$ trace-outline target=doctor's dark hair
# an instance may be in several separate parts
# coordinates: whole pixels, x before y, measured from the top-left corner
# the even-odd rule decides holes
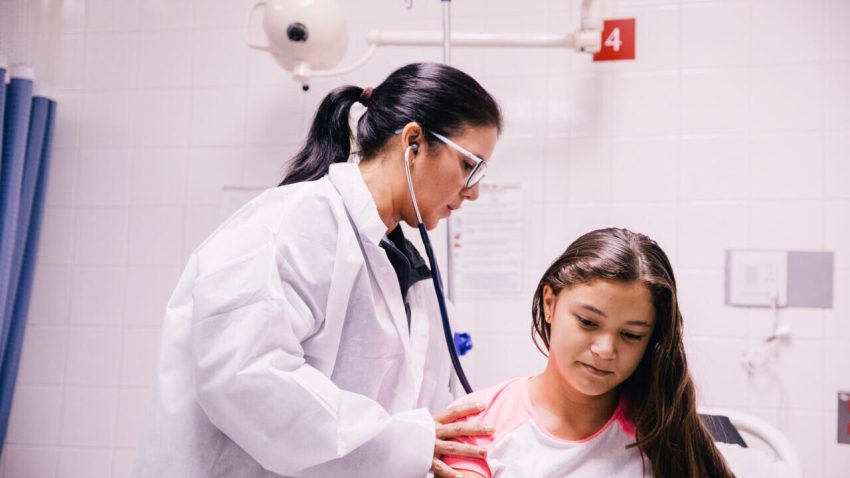
[[[397,130],[410,122],[417,122],[424,128],[448,137],[461,133],[467,126],[494,126],[501,132],[502,120],[499,106],[490,94],[474,79],[458,69],[440,63],[413,63],[397,69],[374,89],[346,86],[336,88],[325,97],[318,108],[305,142],[290,164],[286,175],[280,185],[318,179],[327,174],[330,164],[348,161],[351,145],[351,132],[349,126],[349,114],[352,104],[359,101],[368,107],[357,123],[357,141],[361,158],[365,160],[375,157]],[[440,148],[442,143],[426,133],[429,147]]]
[[[677,298],[677,289],[672,267],[665,253],[655,241],[644,235],[627,230],[610,228],[593,231],[580,237],[547,269],[539,283],[532,304],[532,337],[536,346],[547,356],[550,343],[551,326],[544,318],[544,287],[549,286],[556,297],[564,289],[601,280],[625,283],[641,282],[650,293],[655,313],[655,325],[644,355],[635,371],[619,387],[619,393],[624,394],[628,407],[627,416],[636,428],[636,444],[642,456],[649,459],[653,476],[657,478],[733,477],[697,412],[695,387],[689,374],[683,342],[683,321]]]

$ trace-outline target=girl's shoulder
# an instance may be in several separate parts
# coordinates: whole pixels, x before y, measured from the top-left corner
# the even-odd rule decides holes
[[[629,402],[625,396],[621,396],[617,407],[609,423],[616,423],[622,429],[626,436],[633,440],[635,439],[636,429],[635,425],[629,418]]]
[[[480,412],[466,417],[466,421],[473,423],[484,423],[494,426],[497,436],[520,425],[531,418],[527,408],[527,396],[528,392],[527,383],[530,377],[522,376],[513,378],[489,387],[471,393],[455,401],[453,405],[478,402],[484,405],[484,409]]]

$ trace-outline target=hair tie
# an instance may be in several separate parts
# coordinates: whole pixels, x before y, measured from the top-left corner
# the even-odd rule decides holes
[[[360,103],[367,107],[368,107],[371,99],[372,94],[374,90],[372,87],[366,87],[368,88],[364,88],[358,100]]]

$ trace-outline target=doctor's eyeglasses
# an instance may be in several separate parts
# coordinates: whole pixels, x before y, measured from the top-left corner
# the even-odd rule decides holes
[[[471,168],[467,177],[465,184],[465,188],[472,188],[482,180],[486,174],[487,162],[444,136],[435,132],[426,129],[425,132],[432,135],[453,149],[472,161],[473,165],[463,160],[467,167]],[[394,132],[399,135],[403,129],[399,129]]]
[[[446,137],[437,133],[431,131],[427,131],[441,141],[466,157],[472,161],[474,165],[466,164],[472,168],[470,171],[465,184],[465,188],[473,188],[485,176],[487,167],[487,162],[452,141]]]

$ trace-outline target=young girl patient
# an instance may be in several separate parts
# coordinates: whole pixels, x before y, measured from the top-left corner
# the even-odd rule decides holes
[[[446,457],[445,462],[466,477],[644,477],[733,477],[697,415],[694,386],[688,372],[682,337],[682,317],[678,307],[675,279],[669,260],[657,243],[648,237],[622,229],[604,229],[588,233],[575,241],[547,270],[539,283],[532,305],[534,343],[549,357],[545,370],[536,376],[516,378],[466,396],[460,402],[484,402],[484,411],[465,420],[493,425],[496,431],[490,436],[457,438],[461,442],[488,448],[488,458]]]

